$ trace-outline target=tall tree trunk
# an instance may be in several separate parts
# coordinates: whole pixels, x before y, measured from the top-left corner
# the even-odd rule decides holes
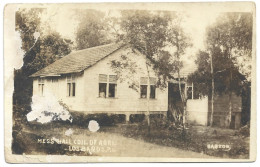
[[[185,129],[186,119],[186,96],[184,99],[181,88],[180,73],[180,67],[178,67],[178,76],[179,90],[181,98],[183,110],[183,118],[182,122],[183,126],[183,130]],[[177,57],[176,57],[178,61],[180,61],[180,57],[179,52],[180,48],[179,46],[179,42],[178,38],[176,43],[177,51]]]
[[[185,128],[186,120],[186,109],[185,100],[183,96],[181,87],[180,74],[180,70],[178,70],[178,78],[179,90],[181,98],[183,110],[183,121],[182,119],[183,128]]]
[[[230,67],[230,81],[229,85],[230,83],[229,92],[229,100],[228,98],[229,102],[229,110],[227,115],[227,119],[226,117],[227,120],[226,123],[227,121],[226,127],[229,128],[230,128],[232,116],[232,89],[231,91],[232,83],[232,70]]]
[[[232,78],[233,80],[232,71],[232,56],[231,52],[232,48],[231,50],[232,47],[231,47],[229,48],[228,49],[228,56],[231,62],[230,63],[230,71],[229,86],[229,109],[228,113],[226,117],[227,121],[226,119],[226,128],[230,128],[232,116]]]
[[[211,102],[211,112],[210,123],[211,128],[213,124],[214,112],[214,76],[213,61],[212,55],[213,57],[212,53],[210,56],[211,60],[211,67],[212,81],[212,87]]]
[[[148,83],[147,88],[147,121],[148,129],[148,133],[150,133],[150,110],[149,106],[150,102],[150,73],[149,68],[147,62],[148,64],[148,58],[146,61],[147,76],[148,81],[146,82],[148,82],[147,85]]]

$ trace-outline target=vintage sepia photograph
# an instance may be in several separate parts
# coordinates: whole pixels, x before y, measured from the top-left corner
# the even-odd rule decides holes
[[[5,73],[5,160],[12,163],[49,162],[190,162],[198,161],[205,162],[255,161],[256,148],[255,69],[255,5],[251,2],[226,2],[222,3],[151,3],[49,4],[10,4],[6,6],[4,15]]]

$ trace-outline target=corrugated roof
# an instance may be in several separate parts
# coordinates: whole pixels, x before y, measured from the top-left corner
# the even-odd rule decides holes
[[[124,45],[121,43],[111,43],[113,44],[109,44],[90,48],[73,52],[66,56],[58,60],[46,67],[31,75],[30,77],[45,76],[52,76],[64,74],[80,72],[91,66],[95,64],[102,59],[111,54],[122,47]]]

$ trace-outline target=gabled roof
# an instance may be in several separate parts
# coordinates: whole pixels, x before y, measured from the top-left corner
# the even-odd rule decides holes
[[[31,77],[46,76],[58,76],[62,74],[66,74],[80,72],[86,69],[95,64],[104,58],[116,51],[124,46],[122,43],[113,43],[105,45],[90,48],[73,52],[66,56],[58,60],[46,67],[38,71],[30,76]]]

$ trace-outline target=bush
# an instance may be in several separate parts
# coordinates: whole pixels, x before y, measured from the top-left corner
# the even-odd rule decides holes
[[[154,115],[150,115],[150,118],[151,126],[157,128],[163,129],[167,129],[171,130],[176,129],[178,128],[175,123],[175,122],[170,119],[163,117],[161,116],[163,115],[156,114],[152,114]]]
[[[78,112],[71,112],[72,118],[73,119],[72,122],[73,125],[77,125],[81,127],[87,127],[89,123],[89,121],[94,120],[98,122],[100,126],[111,126],[116,124],[117,123],[121,123],[125,121],[125,115],[119,114],[110,114],[112,115],[104,114],[86,114]]]
[[[68,150],[69,145],[63,144],[57,144],[56,142],[53,144],[47,144],[49,143],[42,144],[38,144],[37,141],[39,139],[46,138],[46,136],[41,136],[36,134],[25,132],[17,132],[19,133],[15,134],[15,137],[13,136],[16,140],[12,143],[12,153],[15,154],[23,154],[23,153],[27,154],[31,154],[35,152],[47,154],[56,155],[75,155],[73,154],[82,155],[88,155],[88,153],[80,151],[81,152],[75,152],[77,153]]]
[[[145,120],[145,114],[131,114],[130,117],[130,122],[133,123],[139,123]]]
[[[245,137],[249,137],[250,135],[250,123],[246,123],[248,124],[240,128],[236,134],[236,135],[240,135]]]

